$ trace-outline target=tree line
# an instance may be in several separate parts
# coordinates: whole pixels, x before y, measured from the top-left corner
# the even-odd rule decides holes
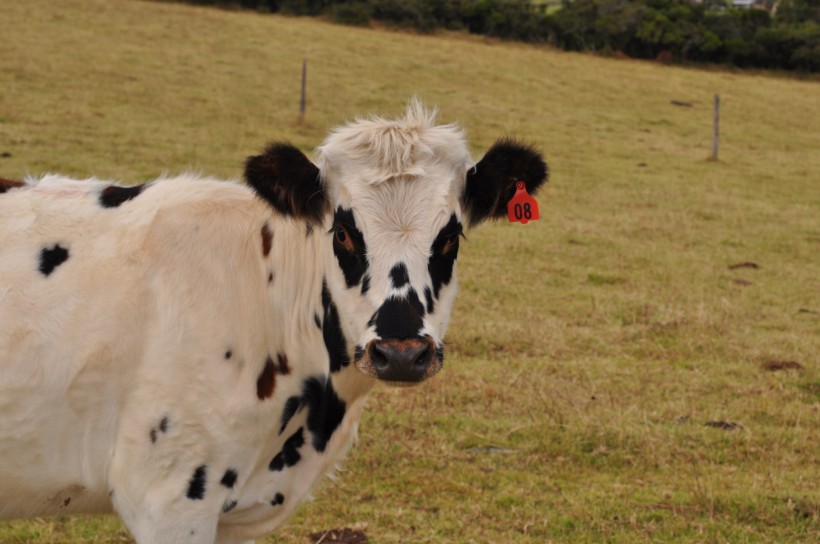
[[[562,49],[624,55],[635,58],[682,62],[717,63],[749,68],[783,69],[810,72],[820,72],[820,0],[764,0],[756,7],[733,7],[730,0],[561,0],[552,4],[534,0],[204,0],[188,0],[198,4],[236,5],[261,11],[327,17],[338,23],[367,26],[373,21],[428,33],[437,29],[459,30],[498,38],[535,43],[548,43]]]

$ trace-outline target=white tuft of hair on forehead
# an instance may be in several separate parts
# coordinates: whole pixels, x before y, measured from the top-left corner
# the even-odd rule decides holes
[[[430,169],[442,162],[453,168],[466,170],[471,161],[464,134],[461,128],[454,124],[436,125],[437,108],[427,109],[419,99],[414,97],[408,105],[404,118],[388,119],[376,116],[356,120],[333,130],[326,140],[317,150],[317,165],[326,181],[354,172],[358,183],[377,185],[395,178],[411,179],[428,175]]]

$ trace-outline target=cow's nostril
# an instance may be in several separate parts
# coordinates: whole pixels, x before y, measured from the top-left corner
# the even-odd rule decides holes
[[[376,370],[380,372],[388,368],[389,364],[389,355],[390,349],[378,343],[375,343],[370,351],[370,357],[371,363]]]
[[[414,364],[417,370],[425,370],[429,365],[432,358],[432,350],[430,346],[427,346],[418,356],[415,361]]]

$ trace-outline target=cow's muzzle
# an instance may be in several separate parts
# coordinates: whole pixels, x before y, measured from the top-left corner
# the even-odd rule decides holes
[[[436,342],[429,336],[424,337],[401,339],[377,339],[369,342],[361,357],[356,360],[354,364],[361,371],[374,378],[397,385],[410,385],[421,382],[437,373],[443,366],[443,351],[437,348]]]

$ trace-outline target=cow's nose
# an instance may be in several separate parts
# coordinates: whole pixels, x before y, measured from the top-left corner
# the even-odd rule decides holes
[[[435,350],[433,343],[425,339],[420,338],[391,340],[379,340],[371,344],[369,356],[373,368],[376,372],[378,379],[395,382],[419,382],[427,377],[428,369],[433,359]]]

